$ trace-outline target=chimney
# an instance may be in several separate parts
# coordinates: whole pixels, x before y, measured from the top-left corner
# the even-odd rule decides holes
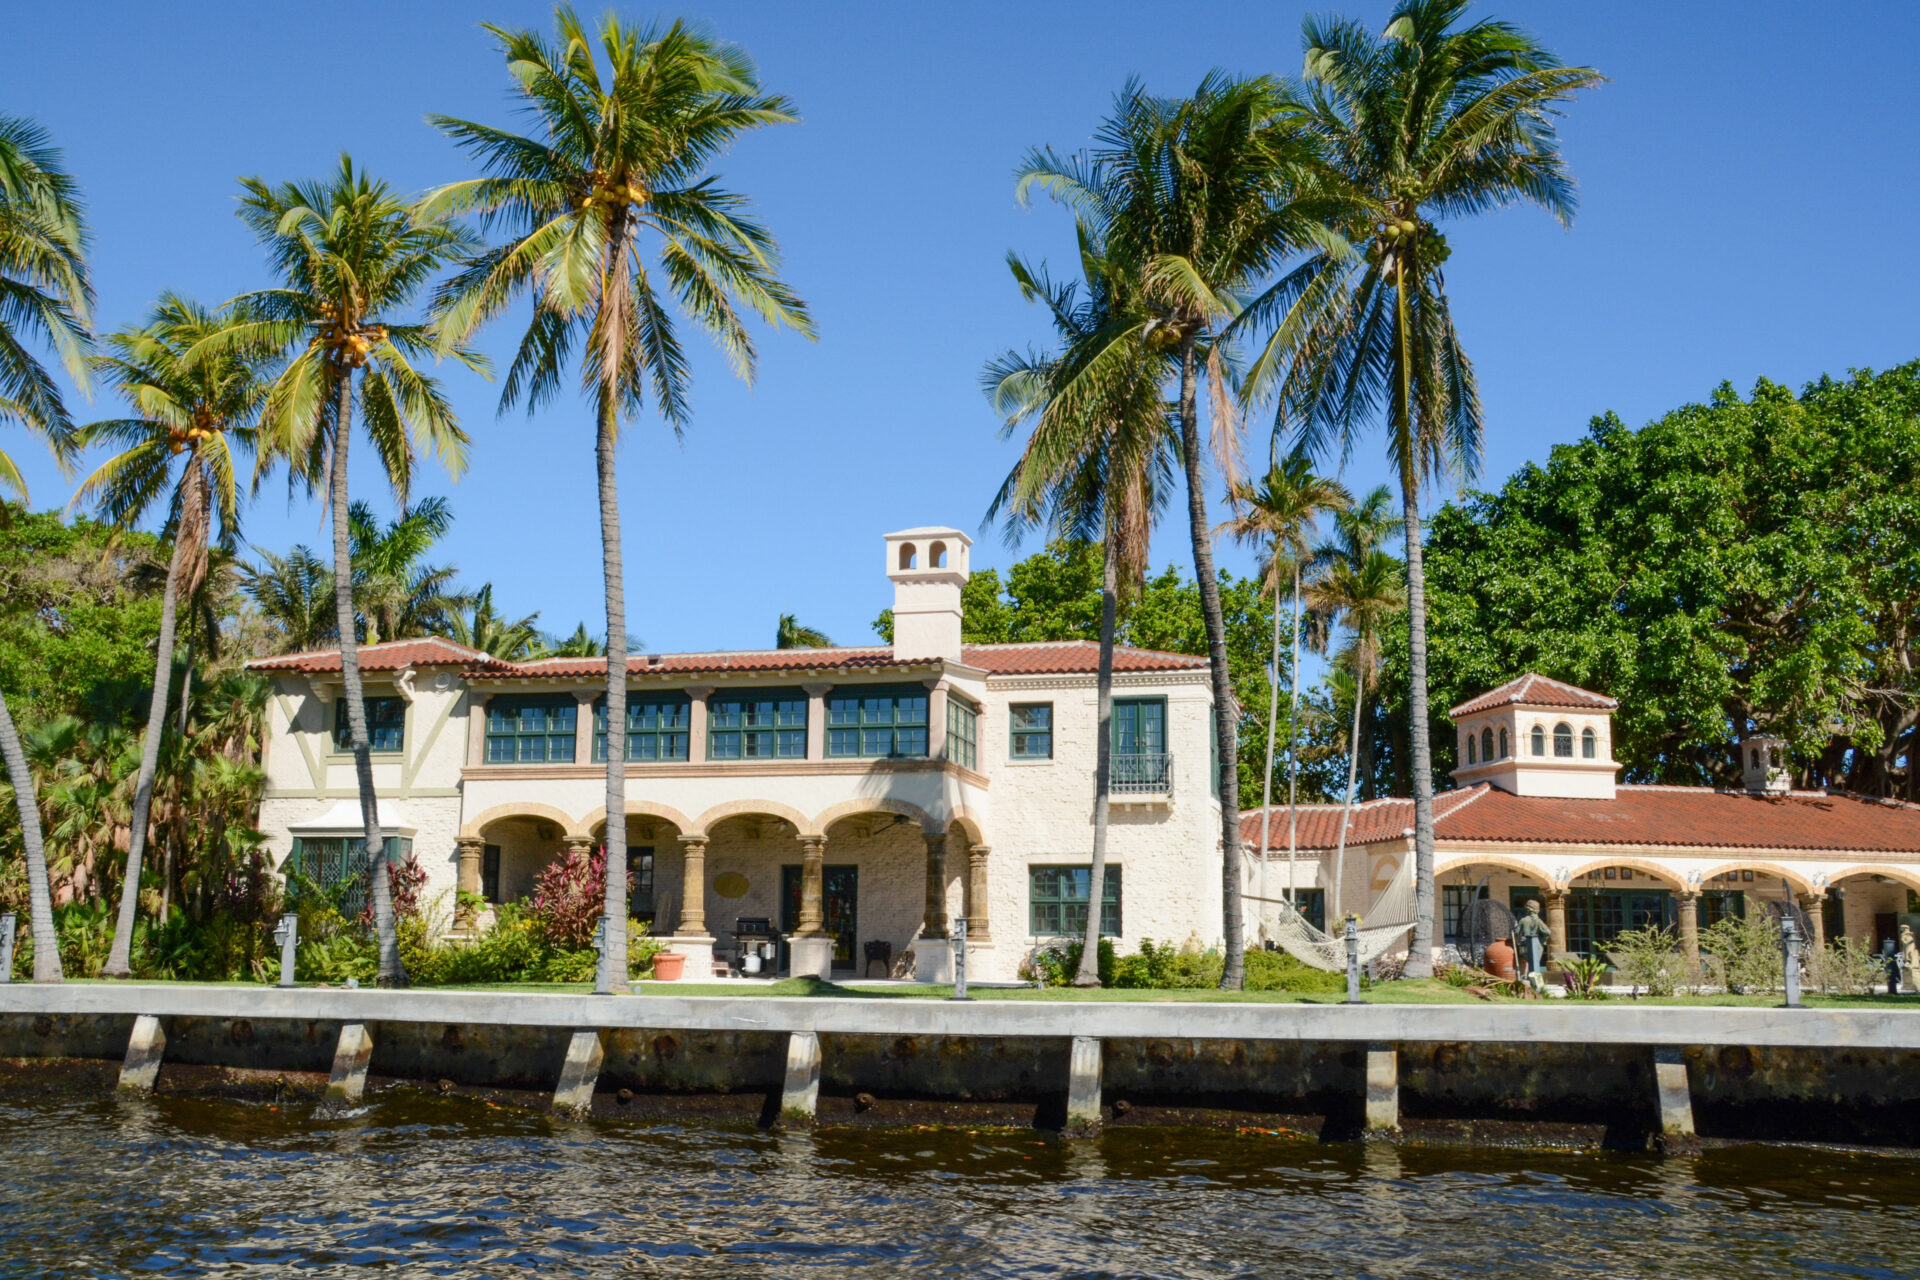
[[[1747,738],[1739,746],[1743,783],[1747,792],[1754,794],[1785,794],[1791,791],[1791,780],[1787,767],[1787,742],[1782,738],[1761,736]]]
[[[956,660],[961,658],[961,590],[968,579],[971,539],[961,531],[947,527],[921,527],[885,535],[887,573],[895,588],[893,656],[897,661]]]

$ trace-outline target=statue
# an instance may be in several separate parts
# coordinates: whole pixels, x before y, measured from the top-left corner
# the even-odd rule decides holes
[[[1529,975],[1540,975],[1544,969],[1543,957],[1551,942],[1551,930],[1540,914],[1541,906],[1537,900],[1529,899],[1524,902],[1525,914],[1518,923],[1517,930],[1525,948]]]
[[[1904,991],[1912,992],[1920,989],[1916,984],[1920,982],[1920,946],[1917,946],[1912,926],[1904,923],[1899,927],[1900,956],[1903,978],[1902,987]]]

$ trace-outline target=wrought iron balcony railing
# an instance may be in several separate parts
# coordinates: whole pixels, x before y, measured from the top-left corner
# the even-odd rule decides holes
[[[1173,787],[1172,757],[1170,753],[1116,753],[1111,758],[1110,795],[1171,794]]]

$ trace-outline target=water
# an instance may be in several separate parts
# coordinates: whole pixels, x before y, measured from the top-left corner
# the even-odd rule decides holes
[[[0,1276],[344,1275],[375,1266],[409,1276],[1024,1276],[1607,1277],[1920,1276],[1920,1158],[1761,1146],[1666,1160],[1633,1156],[1316,1144],[1256,1133],[1134,1128],[1068,1145],[1029,1132],[901,1130],[769,1135],[734,1129],[582,1124],[408,1092],[391,1094],[351,1118],[316,1122],[302,1105],[282,1110],[221,1100],[0,1100]]]

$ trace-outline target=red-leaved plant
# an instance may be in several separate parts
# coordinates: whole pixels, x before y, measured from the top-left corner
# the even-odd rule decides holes
[[[416,918],[420,912],[420,893],[429,876],[411,851],[404,862],[390,862],[388,866],[389,888],[396,920]],[[364,894],[366,903],[359,918],[359,923],[363,929],[372,929],[375,923],[372,896],[370,892]],[[370,875],[363,876],[363,885],[370,880]]]
[[[606,866],[604,851],[597,849],[590,853],[576,846],[565,850],[537,876],[529,913],[550,944],[561,948],[579,950],[591,945],[593,935],[604,911]]]

